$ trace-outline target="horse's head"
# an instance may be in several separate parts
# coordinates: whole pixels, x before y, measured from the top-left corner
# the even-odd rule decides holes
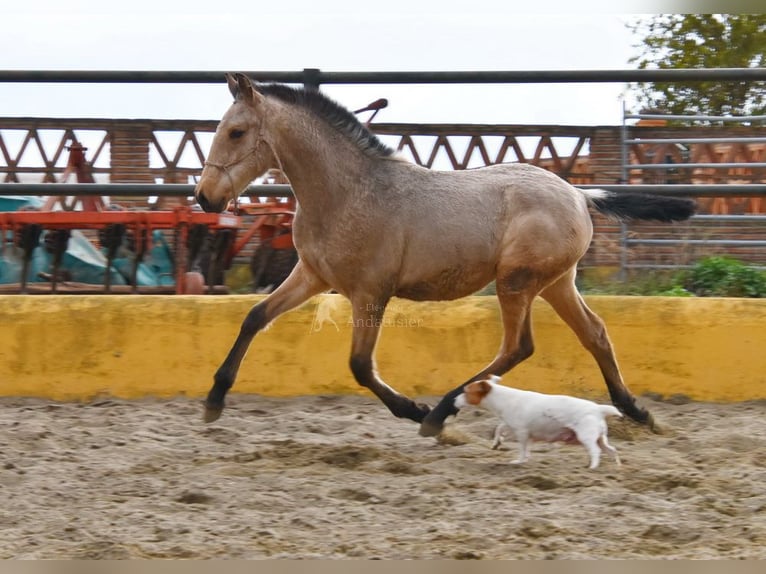
[[[249,78],[243,74],[227,74],[226,79],[235,101],[223,116],[217,128],[210,151],[199,181],[195,189],[195,196],[201,207],[208,212],[220,212],[245,189],[252,180],[273,167],[274,157],[271,146],[265,139],[265,97],[260,94]]]

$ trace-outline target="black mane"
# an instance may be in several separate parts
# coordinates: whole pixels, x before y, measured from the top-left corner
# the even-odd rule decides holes
[[[395,153],[394,149],[385,144],[365,126],[361,123],[353,113],[317,90],[311,90],[303,88],[295,88],[282,84],[259,84],[257,89],[263,95],[276,98],[286,103],[298,105],[312,112],[331,126],[349,137],[363,152],[384,157],[389,157]]]

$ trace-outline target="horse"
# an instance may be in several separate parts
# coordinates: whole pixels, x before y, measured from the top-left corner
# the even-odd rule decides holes
[[[459,412],[453,403],[465,385],[492,375],[501,376],[532,355],[531,304],[538,295],[548,302],[597,362],[614,406],[633,420],[654,427],[653,415],[640,406],[624,382],[604,322],[588,307],[575,286],[576,268],[591,242],[593,230],[589,207],[619,220],[653,220],[665,222],[685,220],[696,211],[693,199],[576,188],[548,170],[524,163],[508,163],[458,171],[434,171],[409,162],[360,123],[351,112],[316,89],[297,88],[277,83],[256,83],[244,74],[225,74],[234,101],[221,118],[194,193],[198,203],[206,212],[222,212],[254,179],[273,167],[285,172],[298,202],[292,230],[299,260],[287,279],[272,293],[250,309],[229,352],[217,371],[203,406],[205,422],[219,419],[243,358],[255,335],[280,315],[331,289],[349,299],[352,309],[352,336],[349,366],[355,380],[378,397],[394,416],[418,422],[420,436],[439,436],[448,417]],[[443,396],[435,407],[413,401],[384,382],[377,372],[374,353],[385,308],[393,297],[421,301],[454,300],[476,292],[495,280],[504,333],[498,353],[486,367]]]

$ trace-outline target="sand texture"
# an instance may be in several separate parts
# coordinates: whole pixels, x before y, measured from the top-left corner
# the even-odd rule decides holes
[[[106,398],[82,404],[6,398],[0,400],[0,559],[258,558],[505,559],[540,558],[766,558],[766,401],[726,405],[642,400],[665,426],[665,434],[653,434],[629,422],[610,420],[610,439],[624,462],[620,468],[606,455],[597,471],[587,471],[587,456],[582,446],[534,444],[530,461],[521,467],[508,464],[515,455],[516,442],[508,441],[498,451],[488,449],[495,418],[481,410],[467,409],[451,420],[441,440],[419,437],[415,423],[395,419],[375,399],[359,396],[312,396],[284,399],[234,394],[219,422],[203,425],[199,399],[121,401]]]

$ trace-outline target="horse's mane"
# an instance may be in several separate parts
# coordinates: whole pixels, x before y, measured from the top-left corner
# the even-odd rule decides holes
[[[389,157],[396,153],[394,149],[385,144],[365,126],[361,123],[353,113],[319,91],[302,88],[295,88],[282,84],[259,84],[258,91],[268,97],[274,97],[286,103],[297,105],[305,108],[337,130],[345,135],[365,153],[382,157]]]

